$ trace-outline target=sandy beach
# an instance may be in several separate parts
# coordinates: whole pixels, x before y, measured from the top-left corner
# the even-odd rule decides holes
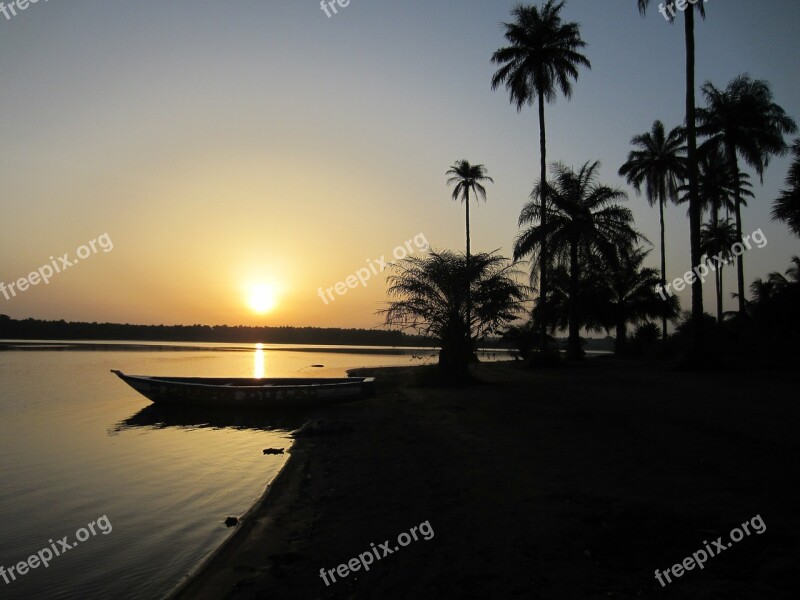
[[[561,369],[535,371],[514,363],[479,364],[479,385],[457,389],[425,386],[425,368],[369,370],[381,383],[375,397],[311,416],[322,424],[322,434],[298,437],[287,466],[227,545],[174,597],[179,598],[538,598],[796,598],[796,555],[800,533],[796,422],[800,410],[792,392],[800,377],[775,370],[697,375],[677,372],[667,365],[602,358]],[[752,531],[716,557],[660,586],[654,570],[666,571],[715,539],[730,540],[730,531],[758,515],[766,527],[760,534]],[[428,521],[434,537],[414,540],[363,569],[341,577],[336,568],[388,540],[392,550],[400,534]],[[324,582],[319,570],[333,571],[335,582]]]

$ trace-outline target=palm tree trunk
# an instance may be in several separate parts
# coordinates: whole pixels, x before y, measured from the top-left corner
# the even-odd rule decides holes
[[[543,353],[548,352],[546,301],[548,294],[548,250],[546,241],[547,211],[546,157],[546,138],[544,98],[541,91],[538,96],[539,100],[540,155],[541,207],[541,226],[545,234],[541,247],[540,259],[541,263],[540,270],[540,288],[539,301],[541,325],[541,348]]]
[[[570,271],[569,294],[569,323],[568,354],[569,358],[574,359],[579,358],[581,354],[580,337],[580,327],[577,301],[579,276],[578,267],[578,249],[577,242],[573,241],[570,246]]]
[[[694,6],[690,6],[684,11],[685,21],[686,65],[686,120],[688,144],[687,158],[689,165],[689,197],[691,264],[692,268],[700,265],[702,256],[700,246],[701,210],[698,191],[698,175],[696,125],[695,82],[695,71]],[[692,286],[693,348],[695,355],[703,355],[705,347],[703,328],[703,306],[702,281],[696,276]]]
[[[735,213],[737,241],[741,243],[742,237],[741,200],[740,174],[735,149],[728,147],[728,155],[730,166],[734,179],[735,201]],[[737,256],[737,285],[739,309],[740,314],[744,314],[745,308],[744,279],[744,275],[743,252]]]
[[[660,217],[660,229],[661,237],[660,241],[661,259],[661,281],[662,289],[666,286],[666,281],[665,243],[664,204],[665,200],[663,197],[659,199]],[[667,306],[665,303],[662,318],[662,339],[666,341],[667,337]]]
[[[466,326],[467,342],[471,357],[472,354],[471,323],[471,282],[470,257],[471,253],[470,244],[470,209],[469,188],[465,188],[466,218],[466,268],[467,272],[466,293]]]
[[[716,293],[717,315],[717,324],[722,325],[723,314],[722,277],[722,267],[721,263],[715,271],[715,285]],[[713,215],[712,219],[713,227],[715,232],[719,232],[719,205],[715,204],[713,208]]]

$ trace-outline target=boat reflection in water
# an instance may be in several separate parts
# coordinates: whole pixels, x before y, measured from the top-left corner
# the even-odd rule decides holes
[[[279,414],[268,414],[258,411],[244,409],[209,407],[192,407],[150,404],[132,416],[115,424],[108,432],[113,435],[129,429],[140,428],[157,429],[174,428],[191,430],[204,428],[213,429],[228,429],[269,431],[274,430],[290,431],[299,428],[308,418],[308,411],[283,411]]]

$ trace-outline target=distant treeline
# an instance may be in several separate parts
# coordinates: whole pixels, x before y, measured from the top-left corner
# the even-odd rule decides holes
[[[0,339],[51,340],[101,340],[181,342],[256,343],[394,346],[430,346],[434,343],[425,337],[406,334],[399,331],[306,327],[266,327],[187,325],[144,325],[86,322],[48,321],[33,319],[15,320],[6,315],[0,315]]]

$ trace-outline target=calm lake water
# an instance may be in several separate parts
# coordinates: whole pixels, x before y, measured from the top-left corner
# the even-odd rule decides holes
[[[117,368],[129,374],[262,377],[341,376],[352,367],[421,364],[420,350],[394,353],[387,349],[226,344],[182,344],[179,350],[164,344],[114,344],[102,343],[65,346],[40,342],[7,347],[0,351],[0,562],[10,583],[0,577],[0,598],[161,598],[233,532],[222,523],[227,516],[239,516],[252,506],[284,463],[284,456],[263,456],[263,448],[291,446],[290,431],[302,425],[302,414],[291,417],[239,414],[223,411],[192,413],[159,410],[108,371]],[[50,563],[19,575],[15,565],[46,548],[54,555]],[[69,545],[84,539],[66,553],[58,540],[66,536]],[[93,533],[86,526],[102,518]],[[15,581],[7,572],[14,566]]]

